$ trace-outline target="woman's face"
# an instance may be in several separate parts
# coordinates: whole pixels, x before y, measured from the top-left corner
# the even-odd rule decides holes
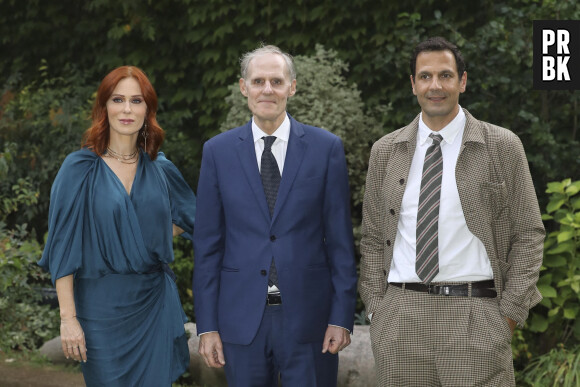
[[[142,128],[147,111],[147,106],[143,97],[140,86],[136,79],[131,77],[120,80],[108,100],[106,106],[110,128],[110,131],[115,132],[121,135],[134,135]]]

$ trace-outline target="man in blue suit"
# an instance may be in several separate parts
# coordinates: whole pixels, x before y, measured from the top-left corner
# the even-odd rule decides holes
[[[195,312],[200,339],[199,352],[209,367],[224,367],[229,386],[278,386],[279,377],[284,386],[333,386],[337,384],[338,352],[350,344],[356,298],[356,265],[354,257],[347,168],[341,139],[327,131],[300,123],[286,113],[287,100],[296,92],[296,77],[292,57],[274,46],[265,46],[243,55],[241,62],[240,91],[247,99],[253,118],[247,124],[216,136],[205,143],[199,180],[194,241],[195,259],[193,282]]]

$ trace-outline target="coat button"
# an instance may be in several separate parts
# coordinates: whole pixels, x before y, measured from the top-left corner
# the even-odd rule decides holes
[[[387,273],[385,269],[383,269],[383,274],[386,276]]]
[[[389,240],[386,241],[387,246],[391,246],[391,241]]]
[[[402,180],[401,178],[399,182],[401,186],[402,185],[403,185],[405,181],[405,180],[403,177]]]
[[[267,272],[266,270],[261,270],[260,273],[262,276],[266,276]]]
[[[271,235],[270,238],[271,241],[275,241],[276,240],[276,236],[275,235]]]
[[[390,211],[391,215],[395,215],[395,210],[394,209],[390,209]]]

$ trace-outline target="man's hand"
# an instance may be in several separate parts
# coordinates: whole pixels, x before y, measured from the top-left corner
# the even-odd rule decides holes
[[[223,367],[225,365],[225,361],[222,342],[220,336],[218,332],[209,332],[203,334],[200,336],[199,347],[198,351],[199,353],[205,361],[205,362],[208,367],[219,368]]]
[[[512,335],[513,335],[516,325],[517,327],[517,322],[508,317],[505,317],[505,318],[507,321],[511,330]]]
[[[323,343],[322,353],[330,352],[331,354],[335,354],[348,346],[351,342],[350,336],[350,332],[343,328],[335,326],[328,326],[325,335]]]

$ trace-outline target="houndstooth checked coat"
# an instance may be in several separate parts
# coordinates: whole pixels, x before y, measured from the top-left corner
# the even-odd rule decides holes
[[[456,167],[456,180],[462,207],[468,228],[484,245],[490,260],[498,293],[501,314],[512,319],[522,326],[531,308],[542,299],[536,286],[543,257],[543,244],[545,233],[536,196],[522,143],[516,135],[509,130],[475,119],[465,108],[466,122],[462,145]],[[419,114],[411,124],[387,135],[376,142],[371,150],[363,207],[359,290],[368,315],[375,312],[386,290],[399,218],[399,211],[416,145],[419,120]]]

